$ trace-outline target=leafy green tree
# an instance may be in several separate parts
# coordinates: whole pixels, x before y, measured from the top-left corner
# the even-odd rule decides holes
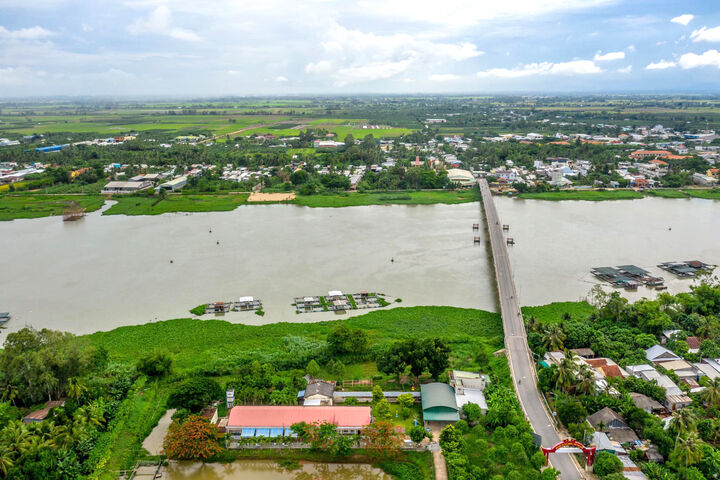
[[[463,405],[461,410],[463,414],[467,420],[470,424],[474,424],[478,422],[482,417],[482,409],[476,404],[471,402]]]
[[[370,344],[367,334],[363,331],[359,329],[351,329],[344,324],[337,326],[328,336],[327,339],[329,352],[334,355],[343,355],[360,356],[364,354],[368,351]]]
[[[374,409],[374,416],[379,419],[388,420],[392,417],[390,406],[387,400],[383,398],[375,404]]]
[[[406,432],[410,438],[414,443],[419,444],[426,438],[431,438],[431,434],[421,425],[417,425],[409,428]]]
[[[162,350],[156,350],[153,352],[142,356],[138,361],[136,367],[138,371],[150,377],[164,377],[170,374],[172,369],[173,359],[171,355],[167,352]]]
[[[376,404],[385,398],[382,389],[379,385],[375,385],[372,390],[372,404],[374,405]]]
[[[414,404],[415,400],[411,393],[404,393],[400,395],[399,395],[397,399],[397,403],[401,406],[405,408],[411,408]]]
[[[593,466],[593,470],[595,474],[602,478],[613,473],[620,473],[623,469],[623,464],[617,456],[608,452],[600,451],[596,456]]]
[[[308,363],[308,364],[305,370],[307,374],[311,377],[316,377],[318,376],[320,372],[320,368],[317,362],[313,359]]]
[[[199,377],[186,380],[172,389],[168,398],[167,405],[171,408],[184,408],[196,413],[215,400],[222,398],[224,392],[218,383],[211,378]]]
[[[439,443],[444,454],[446,454],[453,452],[460,452],[464,447],[464,440],[460,434],[453,425],[446,425],[441,432],[439,439]]]
[[[566,426],[572,423],[577,424],[585,420],[589,414],[580,401],[572,397],[565,396],[557,399],[555,403],[555,407],[560,421]]]
[[[355,397],[348,397],[344,400],[343,404],[347,406],[355,406],[359,405],[359,402],[357,398]]]

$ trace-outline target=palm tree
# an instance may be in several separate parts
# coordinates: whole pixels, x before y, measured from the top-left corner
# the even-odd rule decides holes
[[[12,466],[14,458],[14,453],[12,449],[5,445],[1,445],[0,448],[0,472],[2,472],[2,476],[6,477],[8,472],[8,468]]]
[[[676,440],[676,445],[680,436],[685,436],[695,431],[697,418],[693,411],[687,407],[673,413],[670,422],[670,426],[674,428],[678,433],[678,437]]]
[[[13,385],[8,383],[4,388],[2,395],[2,400],[3,402],[7,401],[11,402],[14,407],[15,405],[15,400],[17,396],[17,387]]]
[[[566,392],[576,383],[576,379],[575,372],[577,367],[570,357],[566,357],[559,365],[557,371],[555,381],[556,387]]]
[[[541,326],[541,325],[538,319],[535,316],[525,317],[526,328],[530,331],[535,332],[539,330]]]
[[[18,456],[23,454],[27,447],[30,434],[25,424],[20,421],[11,421],[3,430],[4,440]]]
[[[66,388],[66,392],[70,397],[74,398],[77,403],[79,403],[79,398],[88,390],[82,381],[76,378],[71,378],[68,382],[68,384]]]
[[[717,319],[710,317],[701,317],[699,326],[696,331],[696,335],[703,339],[708,339],[717,337],[720,330]]]
[[[701,448],[703,443],[695,432],[689,434],[678,438],[675,449],[671,454],[671,457],[674,462],[684,465],[686,470],[691,465],[700,461],[703,457],[703,453]]]
[[[551,325],[545,332],[543,338],[543,344],[548,350],[553,351],[560,351],[564,349],[564,343],[566,336],[562,328],[558,325]]]
[[[701,399],[711,406],[720,406],[720,378],[715,378],[709,382],[709,383],[701,394]]]
[[[594,375],[590,369],[585,365],[581,365],[579,373],[579,381],[577,385],[577,389],[580,393],[588,395],[595,391],[595,379]]]

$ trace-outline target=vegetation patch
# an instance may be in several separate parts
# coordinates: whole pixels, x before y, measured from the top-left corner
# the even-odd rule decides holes
[[[614,200],[630,200],[643,198],[643,194],[632,190],[562,190],[558,191],[554,191],[535,193],[522,193],[517,196],[520,198],[525,199],[546,200],[550,201],[573,200],[595,201]]]
[[[62,215],[69,206],[74,202],[86,209],[86,213],[98,210],[103,206],[106,198],[100,196],[80,195],[65,196],[61,195],[46,196],[42,195],[4,195],[0,197],[0,221],[6,221],[16,219],[37,218],[49,216],[57,216]]]
[[[156,197],[128,196],[116,197],[112,198],[118,202],[105,211],[102,215],[155,215],[178,212],[199,212],[228,211],[233,210],[239,206],[247,203],[248,194],[233,194],[231,195],[169,195],[162,201],[158,203]]]

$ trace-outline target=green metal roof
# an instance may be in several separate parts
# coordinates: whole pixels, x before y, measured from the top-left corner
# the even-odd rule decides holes
[[[454,389],[447,384],[436,382],[421,385],[421,398],[423,411],[433,408],[439,407],[443,407],[451,409],[457,412],[458,408],[456,402]]]
[[[457,411],[452,410],[444,409],[446,411],[439,411],[423,410],[423,421],[435,421],[452,422],[456,422],[460,419]]]

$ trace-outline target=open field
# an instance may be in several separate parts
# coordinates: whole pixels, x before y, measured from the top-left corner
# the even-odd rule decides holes
[[[204,212],[233,210],[247,202],[248,194],[232,194],[230,195],[170,195],[162,200],[156,197],[114,197],[118,202],[103,213],[103,215],[157,215],[165,213],[182,212]]]
[[[32,218],[61,215],[73,201],[85,208],[87,212],[95,211],[101,208],[105,201],[105,198],[101,196],[83,195],[5,195],[0,197],[0,221],[6,221],[15,219]]]
[[[551,324],[561,322],[565,313],[569,314],[574,318],[586,318],[595,308],[585,302],[555,302],[550,304],[541,306],[522,307],[522,313],[525,318],[536,317],[542,324]]]
[[[13,133],[26,135],[36,133],[56,133],[60,132],[77,133],[95,133],[101,135],[114,135],[132,132],[156,131],[175,132],[179,134],[200,130],[207,130],[219,135],[224,134],[252,125],[285,120],[286,117],[280,116],[239,115],[235,114],[227,115],[185,115],[145,114],[94,115],[81,116],[69,115],[62,115],[27,117],[12,117],[6,116],[0,117],[0,134],[6,134]]]

